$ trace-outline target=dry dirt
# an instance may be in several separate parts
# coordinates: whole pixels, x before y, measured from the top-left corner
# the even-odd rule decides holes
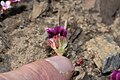
[[[1,19],[0,26],[0,72],[4,72],[12,70],[17,68],[23,65],[37,60],[46,58],[52,56],[54,56],[54,52],[47,44],[45,29],[47,27],[53,27],[59,25],[64,25],[65,20],[68,20],[68,26],[67,24],[68,34],[68,38],[69,42],[68,49],[65,54],[65,56],[69,58],[73,63],[74,64],[77,59],[81,56],[84,56],[86,50],[84,46],[86,42],[93,38],[106,34],[112,35],[116,43],[120,46],[120,21],[120,17],[117,17],[115,21],[112,25],[108,26],[102,23],[101,22],[101,18],[98,12],[97,12],[93,9],[88,10],[84,10],[82,3],[82,0],[61,0],[60,2],[56,0],[56,1],[53,0],[52,5],[42,13],[35,19],[31,21],[29,18],[31,13],[32,13],[34,0],[27,0],[16,4],[13,8],[3,15],[1,16],[0,21]],[[88,67],[80,68],[86,73],[82,76],[90,75],[85,78],[80,80],[106,80],[107,78],[106,76],[102,75],[101,76],[100,69],[95,66],[97,65],[94,65],[94,61],[89,61],[89,59],[85,59],[86,64],[84,65],[87,66],[88,64]],[[90,66],[95,69],[93,69],[93,73],[89,73],[89,68],[86,72],[84,70]],[[79,80],[81,79],[76,79],[77,73],[75,73],[73,77],[73,80]],[[61,18],[58,17],[62,16],[61,17]],[[80,75],[81,71],[79,74]]]

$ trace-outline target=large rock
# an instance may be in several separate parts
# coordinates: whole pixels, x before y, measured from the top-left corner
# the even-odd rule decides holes
[[[109,24],[113,23],[113,21],[115,18],[119,9],[120,9],[120,0],[100,0],[100,10],[102,18],[103,18],[103,22],[107,24]]]
[[[33,5],[33,9],[30,15],[29,14],[29,18],[32,22],[33,21],[40,15],[45,11],[48,5],[46,1],[42,2],[38,3],[40,2],[35,1]]]
[[[118,12],[119,14],[120,10],[119,12],[120,8],[120,0],[83,0],[83,8],[87,10],[89,10],[93,8],[95,8],[93,9],[97,11],[101,13],[100,14],[102,18],[102,22],[108,25],[112,24]]]
[[[114,41],[112,36],[108,35],[101,35],[103,36],[99,36],[92,39],[90,41],[86,42],[85,46],[87,51],[86,50],[85,57],[87,58],[92,55],[96,56],[93,58],[95,59],[93,59],[98,68],[101,68],[103,66],[103,62],[106,58],[107,57],[111,55],[116,55],[120,52],[120,48]]]
[[[114,55],[108,56],[105,60],[102,67],[102,73],[105,74],[111,72],[113,70],[115,70],[119,68],[120,66],[120,53],[116,55]]]

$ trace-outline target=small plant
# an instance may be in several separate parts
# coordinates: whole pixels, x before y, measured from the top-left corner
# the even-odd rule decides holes
[[[65,49],[68,43],[67,40],[67,30],[62,26],[56,26],[58,27],[51,28],[47,28],[46,30],[48,34],[48,42],[52,49],[54,49],[54,50],[57,54],[58,55],[63,55],[65,51]]]
[[[5,13],[9,8],[11,8],[13,3],[16,3],[22,0],[8,0],[6,1],[1,1],[0,4],[2,8],[1,10],[1,14]]]

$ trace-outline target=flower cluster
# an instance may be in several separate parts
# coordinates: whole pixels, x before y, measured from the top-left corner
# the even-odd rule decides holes
[[[0,3],[2,7],[1,11],[2,13],[6,12],[10,7],[11,9],[11,5],[14,3],[20,2],[22,0],[8,0],[6,1],[1,1]]]
[[[56,26],[58,27],[51,28],[47,28],[46,30],[48,34],[48,39],[49,37],[48,42],[52,49],[54,49],[54,50],[57,54],[58,55],[63,55],[63,54],[65,51],[65,49],[67,45],[67,39],[66,38],[67,34],[67,30],[66,29],[65,30],[63,26]]]
[[[120,71],[116,70],[114,70],[111,75],[110,78],[110,80],[120,80]]]

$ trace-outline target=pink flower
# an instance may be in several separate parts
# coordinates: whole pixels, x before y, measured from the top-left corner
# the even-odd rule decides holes
[[[48,37],[51,38],[59,34],[60,34],[60,36],[66,37],[67,33],[67,32],[66,28],[65,30],[63,26],[57,26],[53,28],[47,28],[46,30],[48,34]]]
[[[48,42],[52,49],[57,49],[57,48],[59,45],[58,46],[57,41],[53,38],[52,38],[48,40]]]
[[[59,55],[63,55],[65,51],[65,49],[67,45],[67,43],[68,43],[66,38],[67,34],[67,30],[62,26],[56,26],[58,27],[51,28],[47,28],[46,30],[48,34],[48,39],[49,37],[48,42],[52,49],[54,49],[55,52]]]
[[[114,70],[111,75],[110,78],[110,80],[120,80],[120,71],[118,70]]]
[[[66,45],[67,47],[67,42],[66,38],[59,35],[57,35],[52,38],[48,39],[48,42],[52,49],[54,49],[58,56],[59,55],[63,55],[63,54],[65,51]]]
[[[11,8],[11,4],[10,6],[11,2],[10,1],[6,1],[5,3],[5,1],[1,1],[1,3],[0,3],[2,7],[2,10],[5,11],[10,8]]]

